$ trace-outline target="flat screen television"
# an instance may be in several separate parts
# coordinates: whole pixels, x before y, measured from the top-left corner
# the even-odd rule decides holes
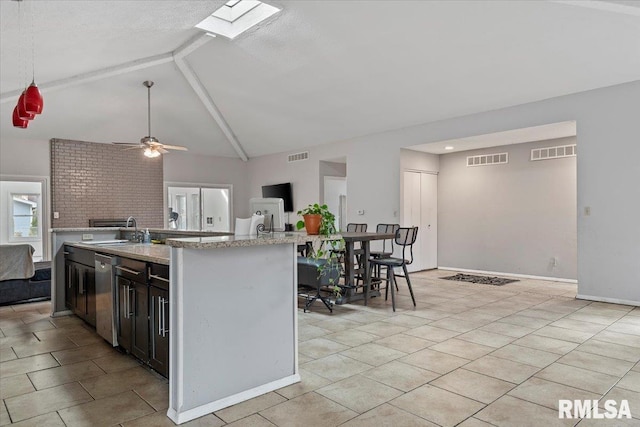
[[[262,198],[279,198],[283,199],[284,203],[284,212],[294,212],[293,205],[291,183],[283,183],[279,184],[262,186]]]

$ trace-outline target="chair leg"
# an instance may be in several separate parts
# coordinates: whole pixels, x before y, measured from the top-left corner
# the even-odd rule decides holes
[[[414,295],[410,281],[409,275],[407,270],[406,265],[403,264],[403,268],[405,276],[406,281],[410,292],[414,307],[416,306],[416,302],[414,296]]]
[[[392,280],[393,281],[389,281],[387,287],[391,287],[391,291],[392,305],[393,310],[395,313],[395,292],[394,287],[395,279],[395,275],[393,269],[394,268],[389,267],[389,270]]]
[[[386,285],[385,286],[385,301],[388,299],[389,285],[391,282],[391,278],[389,270],[389,267],[387,267],[387,276],[385,280]]]

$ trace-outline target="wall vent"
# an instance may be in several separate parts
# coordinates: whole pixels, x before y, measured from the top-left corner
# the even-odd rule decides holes
[[[471,156],[467,156],[467,166],[485,166],[499,164],[504,164],[508,163],[508,153],[499,153],[483,155]]]
[[[306,151],[304,152],[296,153],[288,155],[288,163],[306,160],[309,158],[309,153],[310,152]]]
[[[576,157],[576,144],[571,145],[567,145],[561,146],[540,148],[531,150],[531,161],[545,160],[549,159],[569,157]]]

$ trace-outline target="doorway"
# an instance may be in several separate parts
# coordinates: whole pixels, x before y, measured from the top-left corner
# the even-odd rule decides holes
[[[335,216],[335,226],[338,231],[346,230],[347,195],[347,182],[346,177],[324,176],[324,202]]]
[[[418,171],[403,171],[403,206],[401,223],[403,227],[418,226],[418,234],[413,249],[414,262],[407,267],[410,272],[438,268],[437,255],[437,173]]]

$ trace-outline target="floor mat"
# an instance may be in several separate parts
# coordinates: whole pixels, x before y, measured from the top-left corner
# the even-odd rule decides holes
[[[520,281],[515,279],[509,279],[496,277],[469,275],[460,273],[453,276],[442,277],[441,279],[450,280],[461,281],[480,284],[484,284],[497,286],[501,286],[510,283]]]

